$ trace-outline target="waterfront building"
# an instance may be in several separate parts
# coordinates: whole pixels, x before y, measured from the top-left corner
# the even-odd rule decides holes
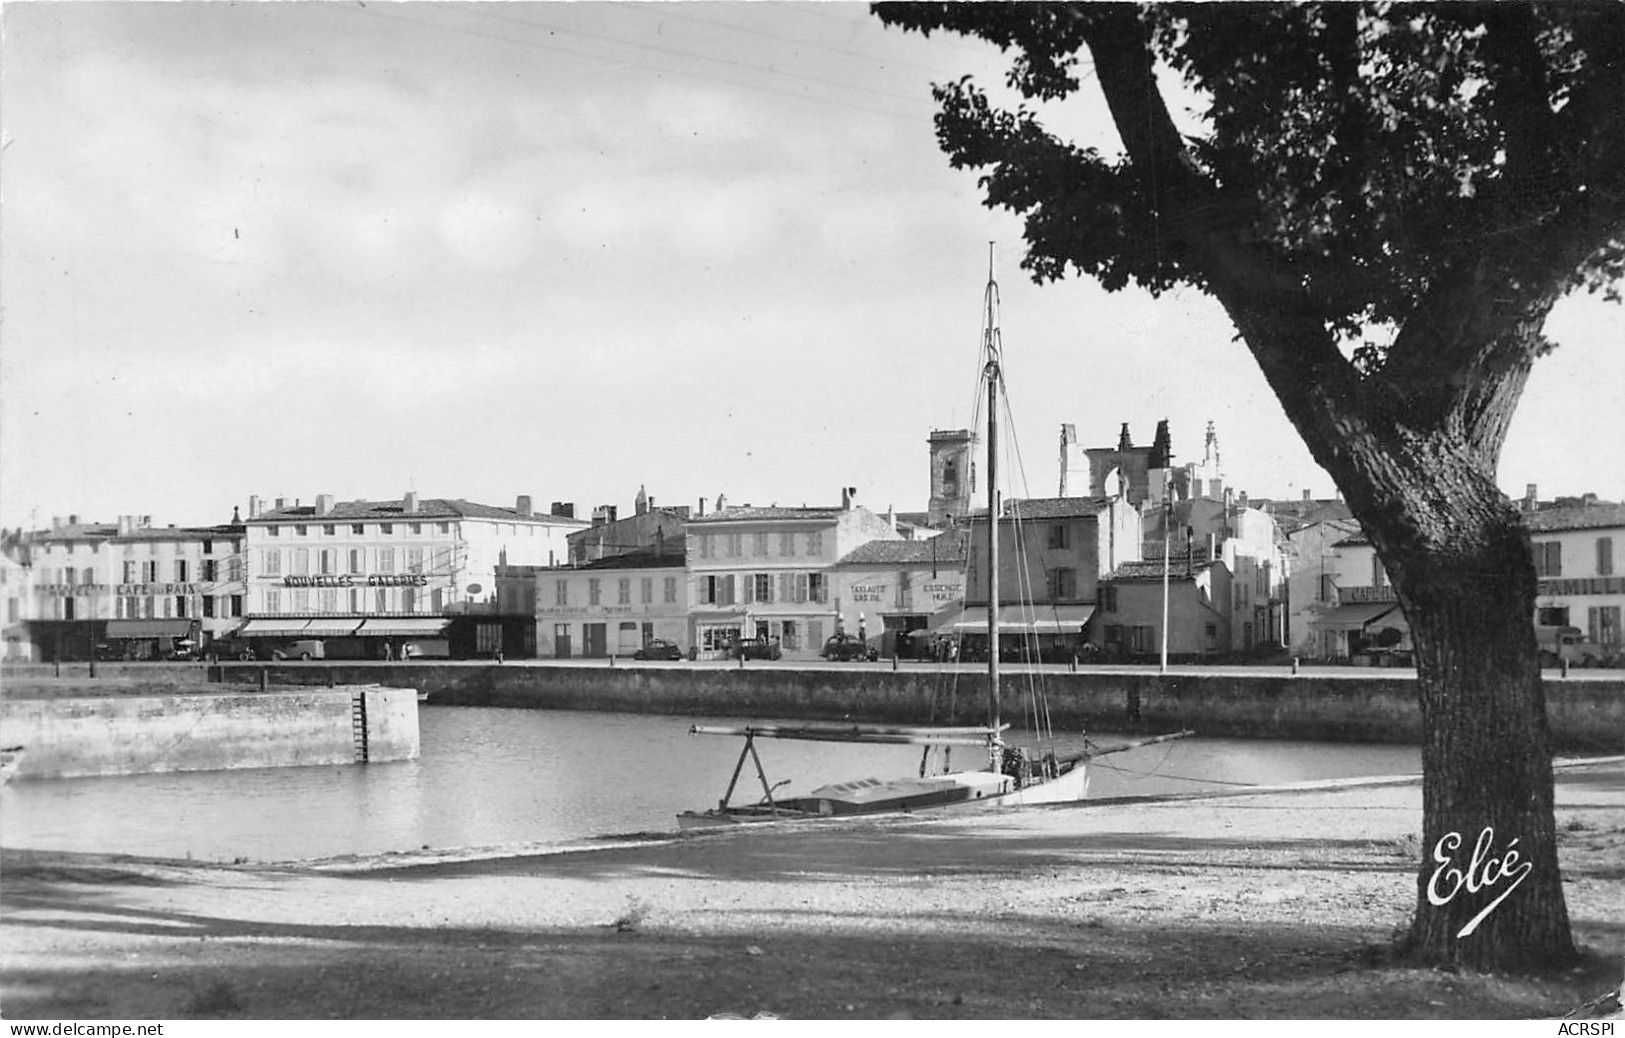
[[[524,655],[558,659],[628,657],[655,638],[675,643],[685,654],[693,643],[688,603],[689,584],[682,554],[650,551],[610,555],[596,560],[568,566],[499,566],[496,574],[500,611],[504,617],[523,617],[528,625],[528,649]]]
[[[534,513],[529,496],[520,495],[511,509],[456,499],[425,498],[408,491],[401,499],[337,501],[332,494],[319,494],[310,505],[278,498],[270,509],[251,497],[247,528],[249,622],[242,633],[274,642],[318,637],[328,642],[328,655],[373,657],[399,648],[402,642],[427,640],[436,654],[489,657],[504,650],[503,624],[498,617],[496,579],[498,565],[552,565],[567,557],[567,534],[589,525],[568,515]]]
[[[841,507],[720,507],[713,514],[691,517],[686,530],[694,645],[701,658],[721,658],[733,641],[744,636],[776,640],[787,658],[813,658],[837,628],[856,634],[865,608],[834,591],[835,564],[859,546],[875,540],[902,540],[901,535],[886,520],[851,502],[851,489],[843,489]]]
[[[1022,645],[1049,658],[1069,658],[1091,641],[1090,624],[1100,604],[1101,578],[1140,556],[1142,534],[1140,513],[1125,496],[1027,499],[1008,501],[999,525],[1000,565],[999,621],[1007,646]],[[986,611],[990,596],[987,543],[986,512],[971,517],[965,616],[953,625],[972,656],[986,651],[987,627]]]
[[[190,650],[207,650],[208,644],[239,629],[245,615],[245,527],[238,521],[211,527],[154,526],[150,515],[121,515],[116,523],[84,522],[74,515],[54,518],[50,529],[18,535],[6,555],[8,655],[38,660],[81,660],[93,658],[152,659]]]
[[[1315,658],[1364,664],[1408,662],[1413,652],[1409,625],[1374,547],[1365,533],[1358,531],[1335,541],[1321,558],[1322,590],[1324,597],[1310,610],[1307,620]]]
[[[0,658],[9,661],[29,661],[37,658],[27,611],[33,607],[31,547],[22,530],[0,530],[0,600],[4,613],[0,617],[0,639],[4,640]]]
[[[1148,662],[1161,657],[1166,572],[1167,651],[1170,659],[1188,663],[1223,655],[1229,650],[1231,615],[1228,605],[1232,598],[1231,575],[1223,560],[1208,557],[1205,548],[1189,552],[1170,550],[1170,557],[1122,563],[1103,580],[1098,646],[1106,659]]]
[[[1618,659],[1625,651],[1622,644],[1621,615],[1625,607],[1625,580],[1614,552],[1625,543],[1625,505],[1600,503],[1541,508],[1526,516],[1537,575],[1536,624],[1580,629],[1586,641],[1598,647],[1603,659]]]
[[[858,625],[848,631],[855,635],[860,628],[882,654],[909,657],[928,654],[931,635],[949,636],[953,624],[963,618],[968,540],[964,527],[935,536],[901,540],[876,540],[860,545],[840,559],[833,570],[834,598],[858,610]]]
[[[640,487],[631,516],[620,517],[616,505],[602,505],[593,510],[590,527],[568,533],[568,563],[578,565],[616,555],[646,553],[682,555],[685,541],[685,526],[691,512],[688,506],[656,506],[655,501]]]

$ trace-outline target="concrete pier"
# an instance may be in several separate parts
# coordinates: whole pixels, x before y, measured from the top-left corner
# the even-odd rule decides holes
[[[414,759],[420,752],[416,694],[413,690],[361,684],[319,688],[278,688],[263,692],[202,684],[168,689],[150,684],[135,688],[85,682],[66,686],[8,687],[0,708],[0,736],[7,745],[23,745],[28,751],[13,781],[36,779],[241,768],[344,764]]]

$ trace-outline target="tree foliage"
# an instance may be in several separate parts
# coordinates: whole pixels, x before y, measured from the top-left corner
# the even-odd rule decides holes
[[[1611,286],[1625,269],[1625,34],[1618,4],[1285,5],[953,4],[877,4],[882,21],[923,32],[949,30],[980,37],[1014,52],[1007,85],[1043,106],[1083,89],[1091,70],[1142,95],[1109,98],[1125,150],[1111,155],[1060,138],[1045,128],[1041,106],[1000,111],[971,78],[937,85],[939,138],[954,167],[983,169],[987,203],[1026,215],[1027,268],[1041,281],[1062,277],[1070,268],[1116,290],[1132,283],[1157,294],[1179,283],[1208,288],[1215,244],[1295,308],[1306,308],[1343,336],[1369,335],[1373,324],[1401,328],[1457,279],[1489,267],[1504,279],[1541,287]],[[1156,64],[1177,74],[1206,104],[1197,133],[1177,133],[1157,93]],[[1363,374],[1381,370],[1380,358],[1367,356]]]

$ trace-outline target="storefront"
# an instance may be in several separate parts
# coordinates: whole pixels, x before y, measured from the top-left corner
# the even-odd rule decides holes
[[[1006,605],[999,609],[1001,659],[1052,662],[1065,662],[1085,653],[1085,629],[1095,610],[1095,606],[1086,604],[1053,605],[1045,604],[1028,606]],[[967,608],[961,619],[953,624],[953,631],[960,640],[960,659],[987,659],[989,629],[986,606]]]
[[[108,620],[102,642],[98,649],[98,656],[103,659],[136,660],[161,660],[190,652],[198,643],[201,624],[198,620],[174,618],[168,619]]]

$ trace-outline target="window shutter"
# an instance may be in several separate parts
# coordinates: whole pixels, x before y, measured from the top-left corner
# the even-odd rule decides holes
[[[794,576],[795,584],[795,601],[799,603],[805,603],[810,600],[809,591],[810,574],[797,572]]]
[[[735,595],[735,576],[730,574],[721,578],[722,584],[722,604],[729,605],[734,604],[736,600]]]

